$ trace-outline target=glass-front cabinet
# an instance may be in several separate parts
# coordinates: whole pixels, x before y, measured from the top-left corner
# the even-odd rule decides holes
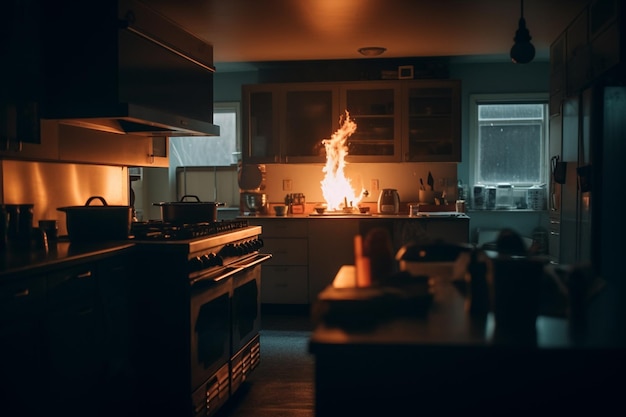
[[[281,155],[283,162],[291,163],[304,162],[325,162],[325,148],[322,141],[330,137],[338,129],[340,111],[338,104],[338,86],[334,84],[318,84],[314,85],[298,84],[296,85],[285,85],[281,96],[285,103],[279,107],[283,109],[284,121],[281,125],[282,150]]]
[[[253,85],[244,87],[242,96],[243,112],[242,125],[243,133],[242,156],[243,160],[248,162],[265,163],[281,162],[280,157],[278,106],[279,91],[271,85]]]
[[[405,129],[403,136],[404,162],[460,162],[461,158],[460,140],[460,81],[454,80],[445,80],[443,81],[423,81],[409,82],[404,90],[403,105],[403,125]]]
[[[460,162],[460,80],[385,80],[372,81],[268,84],[246,85],[242,87],[243,117],[243,135],[242,158],[247,163],[301,163],[325,161],[325,151],[322,141],[337,131],[347,111],[358,128],[348,139],[348,162]]]
[[[338,96],[338,85],[317,83],[271,84],[247,85],[243,87],[243,136],[242,157],[248,163],[276,163],[321,162],[325,161],[325,151],[322,143],[323,139],[329,138],[338,126],[339,115]]]
[[[400,102],[400,85],[396,82],[380,83],[366,83],[346,84],[341,89],[341,95],[340,108],[348,111],[352,120],[356,123],[358,129],[348,138],[348,160],[353,162],[370,161],[374,158],[379,162],[390,161],[399,161],[401,153],[400,144],[400,106],[396,105]]]

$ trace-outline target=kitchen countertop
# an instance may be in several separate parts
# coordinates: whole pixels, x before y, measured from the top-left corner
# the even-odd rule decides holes
[[[355,415],[364,416],[395,415],[454,415],[469,414],[492,415],[608,415],[623,406],[621,398],[625,385],[622,377],[625,365],[623,349],[579,346],[570,342],[567,319],[538,316],[536,340],[501,340],[496,343],[493,338],[494,324],[491,314],[485,319],[472,318],[464,311],[464,298],[445,279],[436,284],[432,305],[427,313],[376,318],[398,304],[386,302],[369,303],[369,298],[356,294],[370,289],[330,286],[320,295],[316,309],[328,316],[333,309],[333,302],[345,303],[333,310],[348,320],[318,321],[309,341],[309,352],[315,356],[316,386],[315,408],[318,415],[331,416]],[[354,282],[354,266],[341,267],[335,279],[337,285]]]
[[[135,244],[130,241],[123,241],[107,242],[76,245],[78,244],[72,244],[68,241],[59,241],[56,245],[52,244],[47,251],[43,250],[7,250],[0,253],[0,282],[18,276],[22,277],[26,274],[32,274],[44,272],[49,269],[62,265],[63,267],[70,266],[75,262],[80,262],[87,258],[91,258],[96,259],[101,256],[107,256],[113,253],[133,248]]]
[[[240,216],[237,218],[246,219],[324,219],[399,219],[403,220],[438,219],[469,219],[468,215],[464,213],[450,212],[426,212],[416,216],[410,216],[407,214],[376,214],[318,214],[314,213],[306,214],[291,214],[283,216],[269,215],[258,215]]]

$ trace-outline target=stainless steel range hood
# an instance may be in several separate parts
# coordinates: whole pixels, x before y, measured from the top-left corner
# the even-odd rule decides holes
[[[41,109],[41,118],[100,131],[147,136],[218,136],[220,127],[213,124],[213,46],[194,36],[174,22],[139,1],[133,0],[95,0],[88,2],[73,0],[60,0],[55,2],[41,1],[42,49],[42,75],[43,93]]]
[[[206,122],[181,116],[175,115],[158,110],[131,104],[122,104],[118,106],[119,111],[114,114],[80,117],[75,114],[68,118],[62,118],[54,119],[60,123],[101,131],[120,134],[130,134],[144,136],[220,136],[219,126]]]

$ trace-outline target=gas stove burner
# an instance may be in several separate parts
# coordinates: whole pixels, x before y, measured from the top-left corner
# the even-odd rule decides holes
[[[150,220],[142,222],[133,222],[131,225],[131,235],[140,240],[184,240],[213,235],[247,227],[248,227],[248,220],[225,220],[213,222],[191,223],[193,224],[165,222],[158,220]]]

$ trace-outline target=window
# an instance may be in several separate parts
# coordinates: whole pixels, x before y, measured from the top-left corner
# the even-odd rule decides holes
[[[548,140],[548,129],[547,96],[538,94],[532,95],[521,95],[472,95],[470,105],[470,183],[476,184],[493,185],[500,183],[508,183],[516,187],[528,187],[547,183],[548,173],[547,152]]]
[[[220,127],[220,136],[214,137],[170,137],[170,167],[174,168],[178,166],[229,166],[237,163],[240,154],[241,144],[239,124],[240,106],[239,102],[219,102],[214,104],[214,123]]]

